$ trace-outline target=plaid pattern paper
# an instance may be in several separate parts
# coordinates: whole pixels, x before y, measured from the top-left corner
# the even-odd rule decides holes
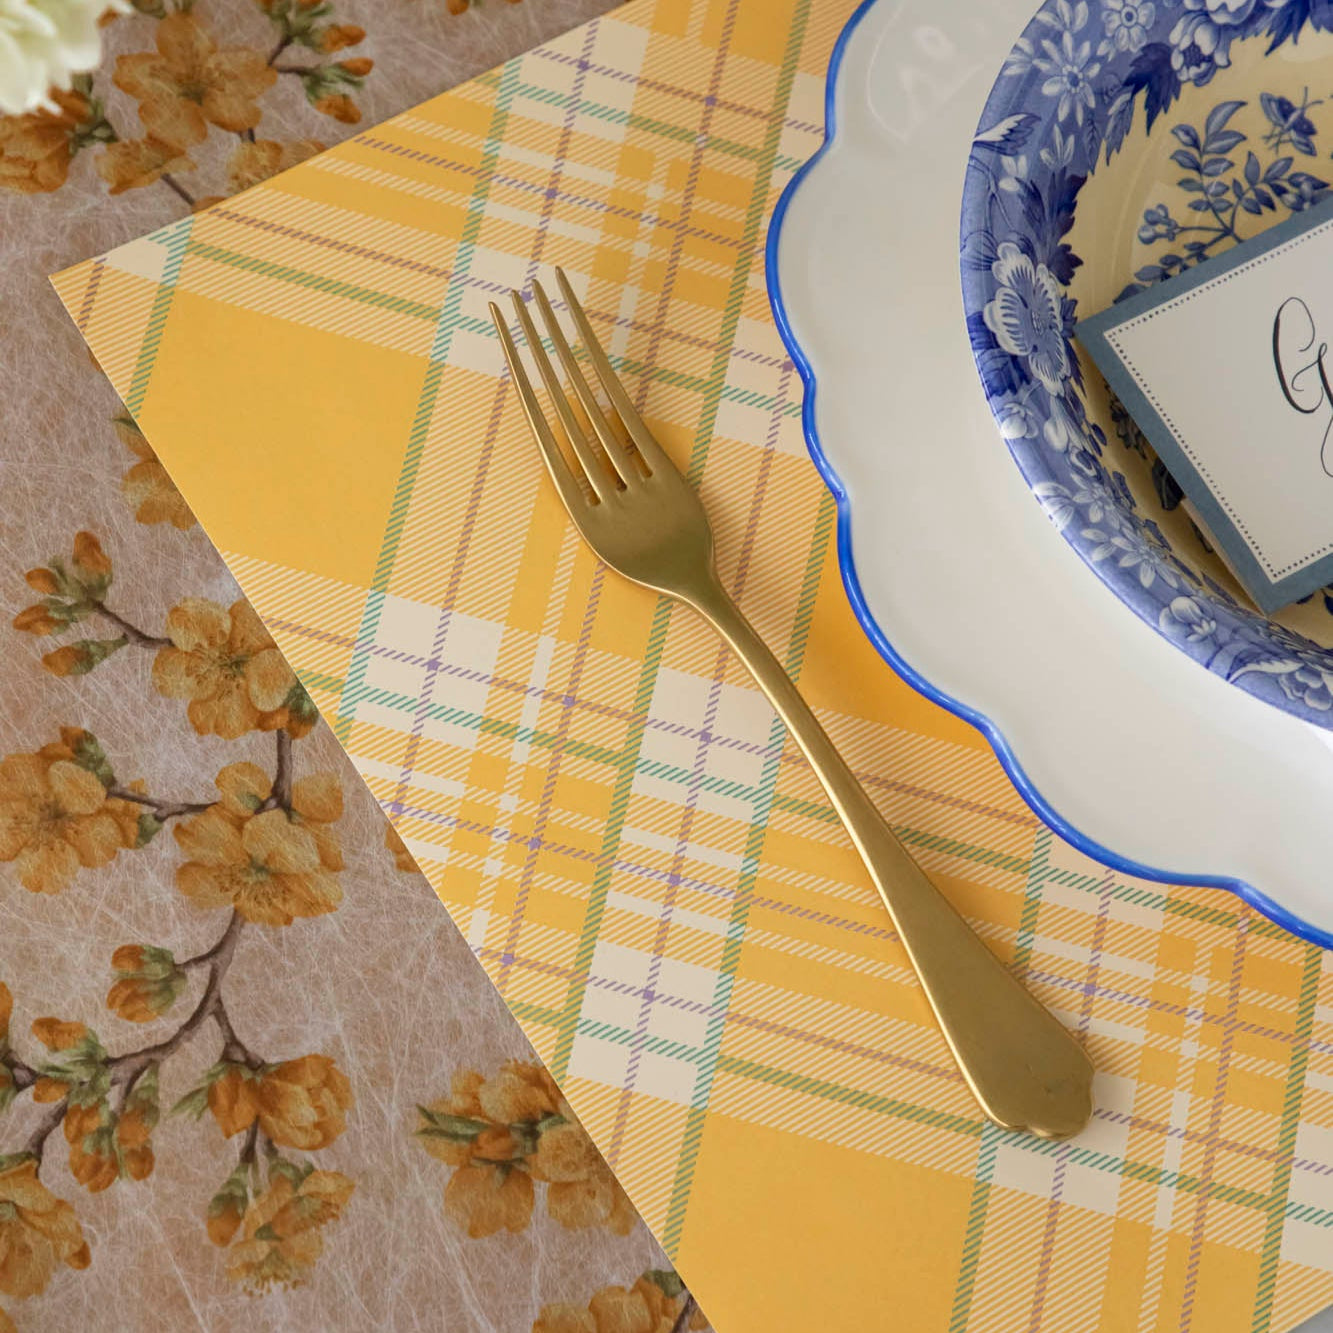
[[[778,193],[821,140],[824,68],[855,0],[639,0],[242,195],[55,278],[72,315],[499,988],[711,1317],[727,1333],[894,1327],[924,1331],[1225,1333],[1287,1329],[1333,1299],[1333,974],[1323,956],[1221,893],[1133,882],[1082,859],[1034,820],[978,736],[900,684],[863,638],[843,599],[832,548],[835,508],[805,455],[799,382],[771,322],[761,246]],[[932,1022],[886,917],[812,775],[741,668],[696,618],[604,572],[573,532],[539,468],[486,308],[555,262],[566,266],[648,421],[701,489],[718,535],[720,570],[921,864],[998,952],[1087,1043],[1100,1070],[1093,1127],[1060,1146],[1009,1136],[982,1122]]]

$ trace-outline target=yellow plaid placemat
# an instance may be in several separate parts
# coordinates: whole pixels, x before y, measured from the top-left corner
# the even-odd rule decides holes
[[[640,0],[232,200],[58,276],[56,286],[88,340],[526,1030],[718,1327],[732,1333],[825,1329],[1218,1331],[1286,1329],[1333,1298],[1333,988],[1323,957],[1222,894],[1132,882],[1084,860],[1036,823],[975,734],[901,685],[862,638],[843,599],[832,552],[834,508],[804,453],[799,382],[776,336],[765,292],[761,241],[779,191],[820,140],[825,63],[855,0]],[[1094,1127],[1064,1146],[1007,1137],[981,1122],[931,1022],[883,913],[811,775],[736,662],[692,615],[604,574],[574,535],[540,473],[486,313],[486,303],[554,262],[568,267],[650,422],[700,485],[719,534],[722,574],[805,689],[841,747],[932,876],[1046,1001],[1086,1038],[1101,1071]]]

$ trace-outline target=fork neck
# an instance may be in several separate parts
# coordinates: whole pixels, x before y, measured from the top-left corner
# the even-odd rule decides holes
[[[711,569],[688,590],[677,591],[676,596],[709,621],[742,661],[782,719],[814,769],[837,808],[869,816],[874,808],[782,664]]]

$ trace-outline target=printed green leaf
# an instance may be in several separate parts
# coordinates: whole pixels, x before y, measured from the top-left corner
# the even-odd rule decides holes
[[[643,1276],[659,1287],[668,1298],[674,1299],[682,1294],[685,1290],[685,1285],[677,1273],[672,1270],[650,1270]]]
[[[135,1083],[130,1095],[126,1098],[125,1109],[139,1112],[150,1129],[154,1127],[160,1119],[158,1065],[152,1063]]]
[[[208,1086],[201,1085],[193,1089],[178,1100],[170,1109],[169,1115],[187,1115],[196,1121],[202,1116],[208,1105]]]
[[[311,697],[299,680],[290,689],[284,701],[284,706],[289,712],[294,720],[304,723],[313,724],[318,715],[318,710]]]
[[[425,1107],[418,1106],[418,1110],[427,1123],[416,1131],[419,1136],[443,1138],[458,1142],[470,1142],[489,1127],[487,1122],[452,1114],[432,1111]]]
[[[151,813],[145,812],[138,817],[135,847],[141,848],[149,844],[154,839],[164,826],[163,822]]]
[[[242,1212],[247,1205],[249,1196],[246,1176],[247,1170],[243,1164],[235,1169],[208,1203],[208,1216],[215,1217],[233,1206]]]
[[[297,1189],[314,1170],[314,1164],[309,1162],[301,1163],[295,1162],[275,1154],[268,1162],[267,1169],[270,1181],[276,1176],[285,1176]]]
[[[117,782],[112,768],[100,744],[92,733],[85,731],[74,750],[74,762],[79,766],[94,774],[108,790]]]

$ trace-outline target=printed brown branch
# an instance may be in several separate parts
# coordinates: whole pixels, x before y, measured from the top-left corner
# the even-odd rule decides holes
[[[225,932],[210,952],[208,979],[200,999],[195,1008],[171,1036],[161,1042],[138,1051],[111,1058],[107,1063],[113,1083],[133,1083],[150,1065],[161,1062],[173,1055],[210,1017],[216,1022],[224,1038],[223,1059],[228,1058],[226,1050],[236,1039],[222,1006],[221,983],[232,959],[240,932],[245,923],[240,914],[233,912]]]
[[[184,970],[188,970],[212,962],[223,950],[229,944],[229,936],[225,932],[210,948],[185,960],[178,962],[178,966]]]
[[[224,1042],[219,1059],[258,1069],[265,1063],[245,1046],[236,1033],[225,1007],[221,993],[222,981],[230,965],[246,919],[234,910],[222,935],[209,949],[179,964],[184,968],[208,966],[208,977],[202,995],[191,1013],[169,1037],[148,1047],[109,1058],[106,1062],[113,1086],[121,1085],[120,1107],[123,1111],[138,1079],[152,1066],[163,1062],[181,1048],[210,1018],[216,1025]],[[49,1105],[22,1150],[41,1164],[46,1140],[63,1119],[69,1106],[67,1097]],[[11,1053],[4,1060],[16,1089],[22,1091],[32,1086],[40,1076],[37,1070]],[[290,737],[282,730],[278,731],[280,772],[285,758],[288,792],[286,799],[290,801]],[[244,1150],[253,1161],[256,1135],[250,1133]],[[130,799],[142,799],[131,793]]]
[[[672,1333],[687,1333],[692,1316],[697,1312],[698,1306],[694,1296],[687,1290],[685,1294],[685,1301],[672,1328]]]
[[[197,201],[193,195],[170,173],[164,172],[159,177],[162,183],[166,185],[184,201],[187,206],[193,209]]]
[[[17,1091],[22,1091],[31,1086],[39,1077],[38,1072],[11,1053],[5,1056],[4,1062],[9,1068],[13,1084]]]
[[[243,1141],[238,1160],[238,1165],[251,1166],[256,1162],[256,1147],[259,1128],[259,1121],[257,1116],[251,1123]]]
[[[220,997],[219,997],[212,1016],[223,1038],[223,1048],[218,1059],[229,1063],[240,1064],[256,1070],[262,1068],[265,1062],[248,1049],[236,1034]]]
[[[25,1145],[23,1151],[35,1158],[40,1167],[46,1140],[63,1119],[68,1106],[68,1098],[63,1098],[57,1102],[53,1103],[43,1115],[37,1126]]]
[[[93,603],[96,612],[116,625],[130,642],[138,646],[149,648],[167,647],[171,641],[167,638],[150,635],[137,627],[99,601]]]
[[[285,728],[280,728],[275,732],[276,742],[276,764],[274,780],[270,794],[261,807],[261,811],[279,808],[290,812],[292,799],[293,777],[292,748],[292,737]]]
[[[151,810],[156,818],[161,821],[188,814],[198,813],[210,808],[217,802],[175,802],[160,800],[118,785],[114,785],[108,789],[108,796],[141,805]]]

